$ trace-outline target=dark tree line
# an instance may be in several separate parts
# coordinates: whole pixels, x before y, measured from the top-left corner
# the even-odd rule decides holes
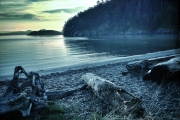
[[[90,35],[111,34],[123,34],[128,32],[129,31],[139,31],[144,32],[155,31],[159,29],[162,29],[175,30],[179,29],[179,1],[177,0],[98,0],[97,5],[77,14],[77,15],[71,18],[67,21],[66,22],[63,28],[63,32],[65,36],[85,36]]]

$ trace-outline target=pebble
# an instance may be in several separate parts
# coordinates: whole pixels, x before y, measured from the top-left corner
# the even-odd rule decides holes
[[[125,64],[119,63],[120,64],[115,64],[99,66],[88,68],[76,70],[70,70],[63,72],[59,73],[59,72],[41,76],[41,77],[45,84],[45,88],[49,91],[58,90],[63,90],[71,88],[74,88],[83,82],[81,78],[82,75],[88,72],[90,72],[99,76],[114,83],[119,86],[123,89],[138,97],[142,97],[142,105],[146,110],[149,113],[156,119],[174,119],[174,116],[177,116],[177,119],[180,119],[179,111],[180,107],[179,101],[180,99],[180,87],[174,83],[173,83],[159,87],[159,85],[151,81],[144,81],[137,73],[133,75],[127,72]],[[112,110],[107,107],[108,105],[101,100],[93,93],[91,89],[82,90],[77,92],[72,95],[62,99],[58,100],[60,104],[68,108],[69,108],[70,112],[66,113],[72,115],[78,113],[78,116],[83,119],[87,119],[89,115],[90,116],[96,112],[103,112],[100,114],[104,115],[108,114]],[[5,89],[4,87],[0,86],[0,93],[3,93]]]

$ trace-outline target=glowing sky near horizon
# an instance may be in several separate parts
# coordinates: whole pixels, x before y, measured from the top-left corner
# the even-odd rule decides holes
[[[67,20],[75,15],[79,12],[87,9],[97,4],[97,0],[0,0],[0,31],[21,31],[30,30],[49,29],[61,31],[64,24]]]

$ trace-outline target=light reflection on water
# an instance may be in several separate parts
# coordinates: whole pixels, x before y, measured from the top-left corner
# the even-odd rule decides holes
[[[141,54],[159,51],[161,51],[179,48],[179,37],[175,35],[133,35],[112,36],[94,37],[65,37],[61,36],[43,37],[35,37],[22,35],[20,36],[0,36],[0,76],[13,74],[13,70],[15,66],[20,65],[29,71],[45,70],[59,67],[91,62],[109,58]]]

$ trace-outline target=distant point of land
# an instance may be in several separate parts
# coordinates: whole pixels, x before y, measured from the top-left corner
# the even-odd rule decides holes
[[[37,36],[45,36],[58,35],[62,35],[62,32],[57,31],[53,30],[47,30],[43,29],[38,31],[33,31],[26,35]]]
[[[33,31],[29,30],[26,30],[28,31],[16,31],[4,32],[0,33],[0,36],[9,35],[26,35],[30,33],[31,32]]]

